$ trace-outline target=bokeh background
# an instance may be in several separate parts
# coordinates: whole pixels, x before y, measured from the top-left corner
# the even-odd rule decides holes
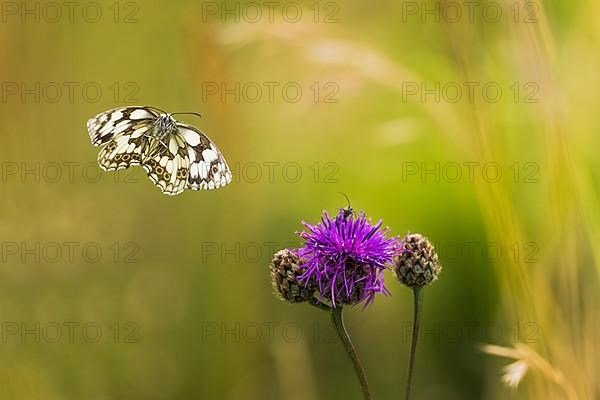
[[[272,19],[264,2],[258,18],[255,3],[172,1],[77,3],[3,2],[0,36],[1,111],[0,312],[0,399],[360,399],[359,388],[341,345],[334,340],[326,313],[305,305],[288,305],[273,297],[267,268],[274,249],[297,245],[302,220],[316,222],[324,209],[333,212],[347,203],[338,192],[347,193],[354,207],[389,225],[396,236],[419,231],[436,243],[444,269],[439,281],[425,291],[424,331],[419,346],[413,393],[415,399],[598,399],[600,235],[598,144],[599,3],[592,1],[483,1],[474,7],[471,19],[463,2],[275,2]],[[148,104],[172,111],[198,111],[204,118],[181,117],[203,129],[219,146],[235,173],[232,185],[213,192],[189,192],[173,198],[162,195],[139,170],[120,174],[100,173],[95,165],[98,149],[90,145],[85,123],[88,118],[108,108],[132,104]],[[377,399],[399,398],[404,391],[413,295],[387,274],[391,297],[381,297],[363,312],[359,306],[346,311],[346,321]],[[516,389],[502,383],[503,367],[516,361],[529,368]],[[516,356],[499,357],[480,350],[483,344],[502,346],[488,351]],[[493,169],[482,171],[487,164],[500,168],[502,175],[497,181]],[[477,86],[469,99],[466,82]],[[475,165],[472,180],[467,165]],[[295,87],[303,89],[296,102]]]

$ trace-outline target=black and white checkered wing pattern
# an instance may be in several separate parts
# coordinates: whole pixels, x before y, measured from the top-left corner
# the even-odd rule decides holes
[[[157,112],[148,107],[120,107],[101,113],[87,121],[88,132],[93,145],[97,147],[106,143],[120,135],[133,135],[137,136],[150,130],[158,116]]]
[[[169,134],[164,140],[154,139],[150,139],[145,158],[142,164],[147,173],[149,178],[163,193],[171,196],[179,194],[186,189],[190,165],[187,144],[179,134]]]
[[[98,155],[98,161],[101,168],[106,171],[113,171],[127,168],[130,166],[140,166],[144,160],[146,148],[148,147],[148,141],[147,137],[140,135],[118,134],[114,139],[110,140],[106,146],[102,148]]]
[[[192,190],[208,190],[222,187],[230,183],[232,179],[232,174],[223,156],[214,143],[198,129],[190,125],[178,121],[177,125],[179,133],[188,145],[188,151],[190,164],[187,187]]]
[[[113,171],[134,166],[142,166],[146,171],[150,179],[165,195],[176,195],[187,189],[197,190],[206,189],[215,189],[226,185],[231,182],[232,176],[228,166],[219,150],[203,133],[193,126],[176,121],[172,115],[152,107],[136,107],[117,108],[102,113],[88,120],[87,125],[89,135],[93,145],[103,146],[98,155],[99,164],[105,171]]]
[[[88,132],[92,141],[95,146],[105,145],[99,153],[98,158],[99,165],[106,171],[113,171],[130,167],[128,166],[142,165],[148,145],[149,135],[152,131],[154,123],[157,117],[154,111],[145,107],[126,107],[110,110],[100,114],[88,121]]]

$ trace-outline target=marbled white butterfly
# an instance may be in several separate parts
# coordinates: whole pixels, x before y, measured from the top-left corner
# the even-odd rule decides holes
[[[146,171],[151,181],[167,195],[177,195],[187,188],[192,190],[215,189],[226,185],[231,182],[232,177],[229,167],[217,147],[199,130],[193,126],[175,120],[172,116],[179,113],[167,113],[151,106],[132,106],[113,109],[99,114],[86,123],[93,146],[105,145],[98,154],[98,162],[104,171],[113,171],[134,166],[142,166]]]

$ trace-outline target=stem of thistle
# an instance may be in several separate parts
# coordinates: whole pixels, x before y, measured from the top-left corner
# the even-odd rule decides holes
[[[310,305],[317,308],[328,312],[331,311],[331,307],[330,306],[314,297],[311,297],[308,301]]]
[[[422,310],[423,298],[423,286],[417,286],[413,287],[414,309],[413,330],[411,347],[409,363],[407,383],[406,394],[405,399],[409,400],[410,396],[412,379],[416,350],[418,339],[421,315]]]
[[[371,400],[372,398],[369,388],[365,371],[358,357],[345,327],[342,314],[342,306],[332,307],[330,311],[330,315],[334,326],[338,335],[348,355],[351,360],[356,374],[360,384],[363,396],[365,400]]]

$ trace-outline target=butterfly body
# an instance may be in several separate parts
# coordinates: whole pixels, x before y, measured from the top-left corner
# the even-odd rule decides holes
[[[175,120],[171,115],[148,106],[144,107],[127,107],[110,110],[100,114],[88,121],[87,127],[93,146],[104,146],[98,154],[99,165],[106,171],[113,171],[134,166],[142,166],[146,171],[151,181],[167,195],[176,195],[187,189],[193,190],[214,189],[224,186],[231,182],[231,173],[224,158],[213,142],[194,126]]]
[[[167,114],[161,114],[154,123],[153,131],[153,135],[158,138],[161,138],[169,134],[173,134],[177,132],[177,123],[171,115]]]

